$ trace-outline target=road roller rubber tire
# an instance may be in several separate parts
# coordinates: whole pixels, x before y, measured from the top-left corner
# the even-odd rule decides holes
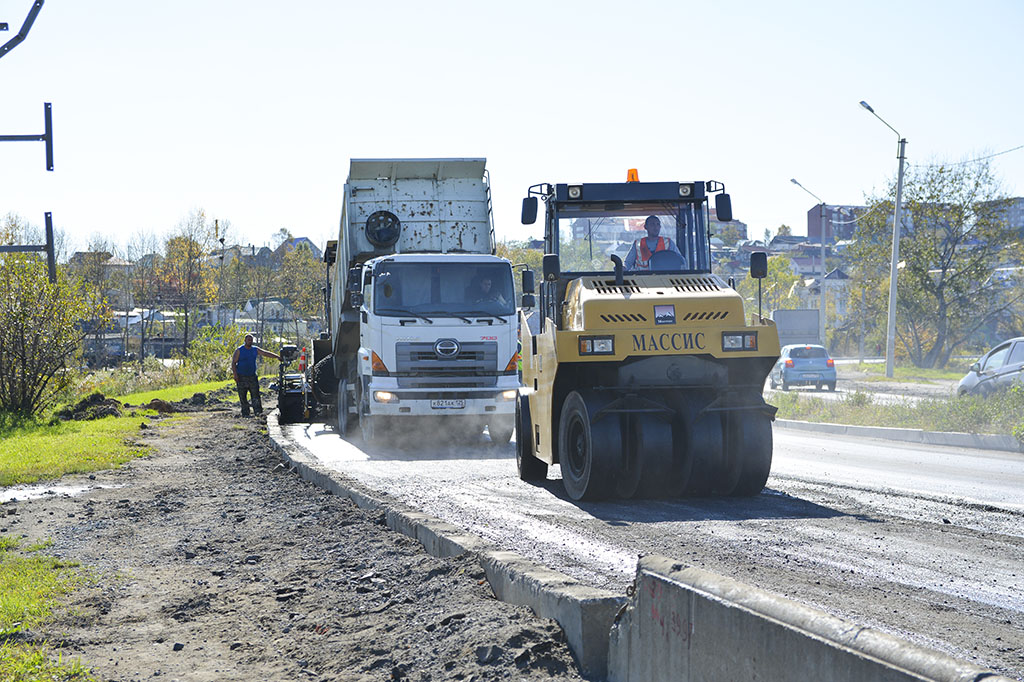
[[[631,417],[631,437],[629,441],[630,447],[634,448],[640,461],[640,482],[635,496],[645,498],[664,497],[674,493],[670,486],[673,467],[673,455],[672,424],[653,414],[638,414]]]
[[[529,417],[528,409],[524,409],[525,396],[517,399],[515,419],[516,437],[516,456],[519,478],[524,481],[541,481],[547,479],[548,464],[534,456],[532,427],[532,423]]]
[[[595,400],[587,401],[579,392],[571,391],[563,404],[558,433],[559,442],[559,460],[564,487],[569,497],[575,500],[594,500],[606,498],[614,487],[619,473],[616,466],[623,450],[622,434],[617,415],[611,415],[593,424],[592,415],[599,409]]]
[[[759,414],[748,414],[744,418],[735,420],[730,437],[731,442],[735,444],[742,457],[742,472],[735,486],[729,493],[734,496],[754,496],[761,493],[769,476],[772,462],[773,438],[771,421],[769,417]]]

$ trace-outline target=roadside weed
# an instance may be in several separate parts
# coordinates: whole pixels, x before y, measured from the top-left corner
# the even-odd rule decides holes
[[[52,648],[44,645],[24,645],[5,641],[0,644],[0,680],[43,682],[95,682],[96,678],[91,675],[88,669],[77,659],[65,661],[62,653],[57,653],[54,657]]]
[[[60,597],[73,589],[82,580],[76,570],[79,564],[37,554],[39,550],[52,544],[49,540],[28,546],[24,551],[18,551],[19,540],[10,536],[0,535],[0,680],[51,681],[90,680],[94,679],[78,660],[66,661],[45,644],[13,642],[10,637],[15,633],[41,625],[48,620]]]

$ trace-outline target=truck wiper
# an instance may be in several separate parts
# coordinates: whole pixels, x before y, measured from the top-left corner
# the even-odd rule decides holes
[[[457,318],[462,320],[468,323],[472,323],[474,321],[469,318],[462,315],[445,311],[424,311],[428,314],[448,316]]]
[[[391,308],[378,310],[379,313],[396,313],[406,315],[410,315],[422,319],[431,324],[433,324],[433,320],[425,315],[405,309]]]
[[[497,319],[501,322],[507,324],[508,322],[501,316],[484,311],[465,311],[464,314],[471,316],[484,316]]]

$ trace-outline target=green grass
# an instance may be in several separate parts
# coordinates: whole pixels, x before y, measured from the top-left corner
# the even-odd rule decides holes
[[[38,421],[0,422],[0,487],[54,479],[70,473],[84,473],[116,467],[130,459],[145,455],[146,447],[130,441],[131,436],[138,433],[140,424],[146,420],[142,417],[109,418],[92,421],[70,422],[51,424]]]
[[[73,589],[81,580],[76,570],[77,564],[60,560],[33,552],[18,552],[18,541],[8,536],[0,536],[0,680],[44,682],[94,679],[78,660],[64,662],[62,655],[54,656],[53,650],[45,645],[16,643],[7,639],[11,634],[43,624],[49,620],[61,597]]]
[[[205,382],[171,387],[155,390],[129,394],[121,396],[107,396],[114,397],[123,403],[135,405],[140,405],[148,402],[155,398],[170,402],[186,399],[199,392],[208,393],[226,387],[234,387],[234,380]]]
[[[876,404],[869,393],[855,392],[837,400],[822,399],[797,393],[778,393],[772,396],[771,403],[778,406],[778,418],[815,422],[870,426],[909,428],[933,431],[1013,435],[1024,444],[1024,388],[1016,388],[987,398],[969,396],[945,399],[925,399],[914,403]]]
[[[967,373],[969,365],[965,364],[962,368],[957,365],[953,364],[941,369],[933,368],[918,368],[911,366],[900,366],[894,367],[894,375],[892,379],[885,377],[885,364],[863,363],[856,366],[856,371],[868,373],[862,381],[897,382],[915,382],[928,383],[939,380],[951,380],[958,381]]]

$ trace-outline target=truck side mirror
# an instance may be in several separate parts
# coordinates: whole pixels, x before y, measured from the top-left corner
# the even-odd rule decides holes
[[[731,198],[729,194],[723,193],[716,195],[715,201],[716,215],[718,222],[728,222],[733,219],[731,205]]]
[[[362,267],[354,267],[348,270],[347,290],[350,292],[360,292],[362,289]]]
[[[556,281],[560,276],[560,266],[558,254],[545,254],[543,257],[542,264],[543,274],[545,281]]]
[[[522,273],[522,292],[525,294],[531,294],[535,293],[535,273],[531,270],[525,269]]]
[[[537,197],[528,197],[523,199],[521,218],[522,224],[527,225],[536,223],[538,208],[538,202]]]
[[[535,307],[536,303],[535,296],[532,294],[523,294],[521,303],[521,307],[525,309],[531,308]]]
[[[761,279],[767,276],[767,252],[751,252],[750,267],[750,275],[752,278]]]

